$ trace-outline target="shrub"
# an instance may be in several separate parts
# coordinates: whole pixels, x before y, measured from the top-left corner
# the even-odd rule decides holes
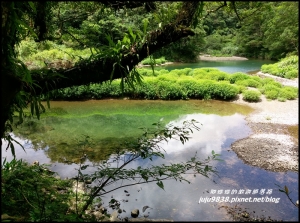
[[[243,93],[243,99],[246,101],[252,102],[256,102],[260,100],[261,93],[259,91],[255,90],[245,90]]]
[[[287,99],[288,100],[292,100],[296,98],[297,98],[298,94],[298,90],[294,90],[296,89],[292,87],[285,87],[281,89],[280,90],[278,94],[278,99],[281,98]]]
[[[172,83],[175,83],[177,80],[179,76],[174,72],[174,73],[172,72],[168,72],[170,73],[166,73],[164,74],[158,75],[157,80],[160,81],[164,81]]]
[[[292,71],[287,71],[285,74],[285,78],[291,79],[299,77],[298,76],[298,72],[299,74],[298,70],[290,70]]]
[[[193,69],[191,68],[186,68],[182,69],[183,73],[187,76],[192,76],[193,72]]]
[[[221,54],[224,55],[231,56],[235,55],[238,51],[238,47],[234,46],[225,46],[227,47],[223,47],[221,50]]]
[[[226,73],[218,70],[216,71],[210,72],[209,77],[210,79],[218,81],[226,80],[228,77],[226,76],[230,75]]]
[[[207,79],[208,74],[204,69],[200,68],[197,68],[193,70],[193,77],[197,78],[198,79]]]
[[[264,65],[262,65],[261,70],[262,72],[271,74],[273,75],[291,79],[294,78],[298,77],[298,72],[299,68],[298,61],[298,56],[294,55],[293,56],[289,56],[285,58],[274,64]]]
[[[279,91],[280,91],[281,87],[277,87],[279,86],[273,83],[272,84],[268,84],[264,85],[262,89],[263,89],[264,95],[265,95],[267,99],[273,99],[271,100],[277,99]]]
[[[244,73],[240,72],[236,72],[236,73],[229,75],[227,77],[231,84],[233,84],[237,81],[240,80],[245,80],[250,78],[250,76]]]
[[[284,98],[278,97],[277,100],[281,102],[285,102],[286,100],[286,98]]]
[[[180,86],[176,83],[171,83],[171,84],[167,82],[160,82],[158,87],[160,98],[164,100],[178,99],[182,99],[181,98],[182,95]]]
[[[153,63],[154,62],[156,64],[162,64],[166,62],[167,62],[165,58],[166,57],[161,57],[157,59],[154,59]],[[151,64],[151,60],[149,56],[148,58],[147,58],[140,62],[144,65],[149,65]]]
[[[278,91],[274,89],[270,90],[266,90],[264,93],[267,99],[272,99],[273,100],[277,99],[279,91]]]
[[[204,99],[209,100],[207,99],[212,99],[214,95],[216,84],[216,82],[211,80],[199,80],[197,83],[197,88],[196,93],[199,97],[199,99]]]
[[[222,99],[226,100],[234,98],[238,93],[239,91],[239,89],[235,86],[225,82],[218,82],[220,83],[216,83],[215,86],[213,94],[213,97],[216,99]]]
[[[185,78],[183,79],[179,79],[177,82],[178,85],[181,86],[182,92],[187,96],[185,97],[192,98],[201,98],[198,91],[199,87],[198,81],[194,80],[191,78]]]
[[[259,82],[253,79],[249,79],[251,78],[244,80],[239,80],[234,83],[237,85],[241,85],[247,87],[251,87],[258,88],[263,85]]]
[[[245,91],[246,89],[247,91],[247,87],[242,85],[236,85],[237,89],[238,89],[238,93],[241,93]]]
[[[282,84],[278,82],[277,82],[272,78],[265,78],[263,79],[262,80],[262,84],[265,86],[270,85],[274,86],[278,88],[281,88],[282,86]]]

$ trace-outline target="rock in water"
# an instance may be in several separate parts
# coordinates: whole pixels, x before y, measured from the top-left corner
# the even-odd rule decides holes
[[[139,213],[139,209],[135,209],[131,211],[131,216],[134,218],[138,217]]]

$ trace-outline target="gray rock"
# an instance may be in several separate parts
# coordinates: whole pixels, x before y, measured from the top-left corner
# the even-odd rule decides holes
[[[135,209],[131,211],[131,215],[134,219],[135,218],[139,216],[139,209]]]

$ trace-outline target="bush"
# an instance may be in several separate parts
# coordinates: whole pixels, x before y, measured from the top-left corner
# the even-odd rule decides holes
[[[250,79],[243,80],[239,80],[234,83],[237,85],[241,85],[247,87],[251,87],[258,88],[262,86],[263,85],[259,82],[251,78],[252,79],[248,78]]]
[[[290,79],[298,77],[298,72],[299,68],[298,61],[298,56],[294,56],[289,56],[285,58],[274,64],[264,65],[262,65],[261,70],[262,72],[271,74],[273,75],[282,77]]]
[[[220,81],[228,79],[228,75],[230,75],[226,73],[219,70],[211,72],[210,71],[209,78],[209,79],[213,80]]]
[[[55,179],[54,172],[47,169],[46,165],[31,165],[21,160],[13,160],[9,162],[4,161],[1,170],[1,212],[16,217],[15,221],[32,222],[66,222],[71,221],[72,215],[66,215],[69,207],[67,203],[69,201],[71,193],[69,189],[71,186],[71,181]],[[62,193],[55,188],[61,188],[69,192],[66,193]]]
[[[200,95],[198,90],[200,87],[198,83],[199,82],[190,78],[185,78],[183,79],[179,79],[177,82],[177,83],[180,87],[181,85],[182,93],[183,91],[186,96],[186,97],[191,98],[200,98],[204,96]]]
[[[235,55],[238,51],[238,47],[234,46],[225,46],[227,47],[223,47],[221,50],[221,54],[224,55],[231,56]]]
[[[216,99],[221,99],[228,100],[233,98],[237,95],[239,91],[238,87],[235,86],[225,82],[218,82],[220,83],[216,83],[213,94],[213,97]]]
[[[176,82],[179,76],[174,72],[175,73],[169,72],[171,73],[167,73],[159,75],[158,74],[157,80],[160,81],[164,81],[174,83]]]
[[[168,61],[164,58],[166,57],[161,57],[157,59],[154,59],[153,63],[154,62],[156,64],[162,64]],[[146,65],[151,65],[152,62],[149,56],[148,58],[147,58],[142,61],[141,60],[141,64]]]
[[[243,99],[246,101],[253,102],[258,102],[260,99],[261,93],[259,91],[255,90],[245,90],[242,95],[243,95]]]
[[[262,89],[263,89],[264,95],[265,95],[267,99],[273,99],[271,100],[277,99],[279,91],[280,91],[281,87],[277,87],[279,86],[277,85],[273,83],[274,84],[268,84],[264,85]]]
[[[262,81],[261,81],[264,86],[266,86],[270,85],[274,86],[278,88],[281,88],[282,86],[282,84],[278,82],[277,82],[272,78],[263,78]]]
[[[171,83],[165,82],[163,83],[159,83],[159,88],[158,86],[159,91],[160,99],[167,100],[182,99],[186,99],[181,97],[184,95],[182,94],[181,87],[176,83]]]
[[[244,73],[240,72],[237,72],[233,74],[227,76],[227,80],[229,80],[231,84],[234,84],[236,81],[249,79],[250,77],[250,76]]]
[[[277,100],[281,102],[285,102],[286,100],[286,98],[284,98],[278,97]]]
[[[296,70],[290,70],[292,71],[287,71],[285,74],[285,78],[289,79],[293,79],[298,77],[298,73],[300,73]]]
[[[298,90],[296,88],[290,87],[285,87],[281,89],[280,90],[278,94],[278,101],[279,99],[279,98],[283,98],[288,100],[292,100],[297,98],[298,94]]]
[[[264,92],[265,95],[267,99],[269,99],[273,100],[277,99],[279,91],[278,91],[274,89],[272,90],[268,90]]]

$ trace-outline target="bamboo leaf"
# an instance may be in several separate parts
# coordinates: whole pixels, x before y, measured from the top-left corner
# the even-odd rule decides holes
[[[40,119],[40,110],[39,109],[37,100],[35,98],[34,102],[35,112],[37,113],[35,113],[38,119]]]
[[[31,104],[31,114],[33,117],[34,113],[34,102],[32,100],[30,104]]]
[[[28,2],[28,3],[33,11],[34,11],[35,14],[36,12],[36,8],[33,2],[31,1]]]

